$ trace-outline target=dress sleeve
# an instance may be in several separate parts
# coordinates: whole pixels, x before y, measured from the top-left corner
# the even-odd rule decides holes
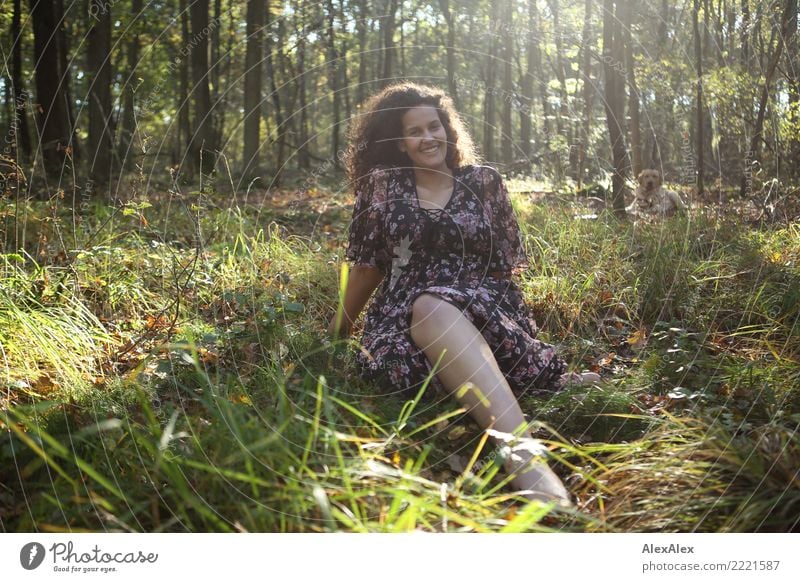
[[[390,269],[391,257],[386,246],[384,231],[384,219],[387,196],[388,169],[374,168],[366,180],[362,180],[357,188],[352,218],[349,229],[348,246],[344,256],[355,265],[377,267],[385,273]]]
[[[486,167],[483,178],[484,200],[490,207],[492,237],[488,272],[498,271],[506,275],[518,274],[529,266],[528,258],[521,241],[521,234],[518,222],[511,204],[508,192],[499,173],[491,167]]]

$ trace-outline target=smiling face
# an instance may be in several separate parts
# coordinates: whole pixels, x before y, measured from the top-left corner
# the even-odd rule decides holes
[[[447,137],[445,129],[435,107],[427,105],[410,108],[402,117],[402,136],[398,144],[398,148],[409,156],[413,165],[424,168],[446,171]]]

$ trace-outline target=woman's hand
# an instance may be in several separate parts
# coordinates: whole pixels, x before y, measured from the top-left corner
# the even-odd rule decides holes
[[[327,331],[327,335],[330,340],[344,339],[350,336],[352,329],[352,324],[347,319],[346,315],[343,312],[341,322],[337,331],[337,315],[334,315],[329,324]]]
[[[384,273],[375,267],[356,265],[350,271],[342,304],[341,321],[338,331],[336,327],[338,313],[333,317],[328,327],[328,336],[332,339],[348,338],[352,330],[353,323],[358,317],[364,306],[373,292],[384,278]]]

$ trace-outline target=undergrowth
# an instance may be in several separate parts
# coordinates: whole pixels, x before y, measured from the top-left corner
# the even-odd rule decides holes
[[[0,523],[5,531],[797,531],[800,512],[800,365],[800,280],[800,226],[756,229],[732,217],[701,213],[652,224],[619,222],[605,214],[594,220],[575,220],[570,205],[538,203],[514,195],[531,267],[518,280],[546,341],[557,343],[573,368],[597,370],[605,380],[595,388],[572,388],[549,398],[523,397],[523,407],[550,451],[550,461],[577,499],[573,511],[521,500],[506,492],[501,458],[456,402],[406,401],[382,395],[358,377],[353,358],[355,344],[328,346],[319,341],[334,311],[351,200],[318,192],[304,200],[282,191],[260,204],[221,200],[214,192],[131,202],[120,207],[98,204],[73,227],[72,211],[57,204],[3,201],[6,226],[0,265],[0,354],[3,364],[0,421],[5,436],[0,443]]]

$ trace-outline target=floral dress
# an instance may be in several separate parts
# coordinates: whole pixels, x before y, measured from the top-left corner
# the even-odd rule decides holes
[[[517,284],[509,278],[498,278],[490,274],[498,272],[510,277],[529,265],[521,243],[519,228],[502,177],[492,167],[469,165],[453,169],[454,185],[452,195],[443,210],[421,208],[413,168],[375,167],[357,190],[345,257],[354,264],[378,267],[385,275],[365,313],[361,349],[355,353],[362,377],[388,392],[410,397],[417,393],[432,371],[432,365],[425,353],[414,343],[409,332],[413,302],[422,293],[432,294],[454,305],[475,325],[491,348],[501,370],[516,395],[556,391],[566,366],[553,347],[536,339],[537,326]],[[435,374],[431,379],[425,395],[442,396],[449,394]]]

